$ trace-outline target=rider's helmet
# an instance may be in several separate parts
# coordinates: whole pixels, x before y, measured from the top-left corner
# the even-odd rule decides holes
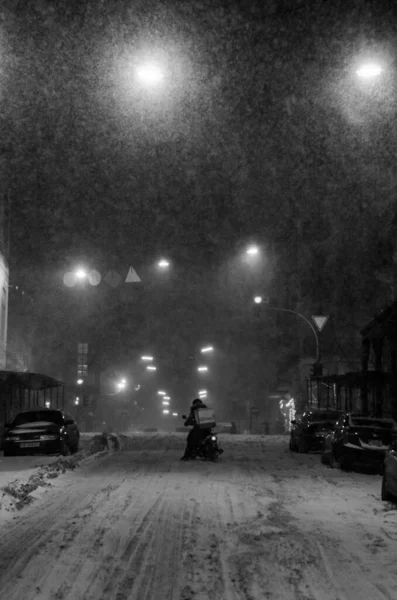
[[[201,399],[197,398],[194,400],[193,401],[192,406],[195,406],[203,404]]]

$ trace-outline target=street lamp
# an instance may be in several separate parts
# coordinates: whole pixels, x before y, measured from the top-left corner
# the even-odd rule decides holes
[[[206,346],[208,347],[205,347],[201,349],[201,353],[208,353],[213,351],[215,349],[211,346]]]
[[[376,63],[366,63],[359,67],[356,71],[357,76],[363,79],[373,79],[377,77],[381,74],[383,70],[381,66]]]
[[[77,384],[80,385],[82,385],[84,382],[84,380],[80,378],[77,380]]]
[[[170,402],[165,400],[162,402],[163,407],[164,406],[169,406],[170,404]]]
[[[153,365],[148,365],[146,368],[146,370],[151,371],[156,371],[157,369],[158,368]]]
[[[165,396],[166,394],[166,392],[161,390],[160,389],[157,393],[158,395]]]
[[[286,312],[297,316],[304,320],[310,327],[315,337],[316,345],[316,362],[320,362],[320,355],[319,338],[316,330],[311,322],[303,315],[294,310],[270,306],[267,304],[268,309],[282,312]],[[263,303],[261,302],[265,299],[261,296],[254,296],[254,302],[258,304]]]
[[[208,371],[208,367],[206,366],[199,366],[197,370],[200,372],[206,372]]]
[[[75,275],[78,280],[82,280],[86,279],[87,275],[87,273],[85,269],[83,268],[79,268],[75,271]]]
[[[259,253],[259,249],[258,246],[255,245],[251,245],[247,248],[246,253],[246,254],[250,256],[254,256],[258,254]]]
[[[161,259],[158,263],[158,267],[160,267],[162,269],[166,269],[170,266],[170,262],[169,261],[165,259]]]
[[[124,380],[122,380],[116,383],[116,388],[120,391],[125,389],[126,387],[126,381]]]
[[[177,417],[178,415],[178,413],[177,412],[173,412],[172,415],[172,416]]]
[[[141,357],[141,360],[151,362],[149,361],[153,361],[153,356],[145,355]]]
[[[167,409],[163,409],[163,414],[169,414],[170,411]]]
[[[167,395],[164,395],[163,399],[166,400],[171,400],[171,397]]]
[[[139,66],[136,70],[136,74],[139,81],[146,87],[154,87],[161,83],[164,78],[164,74],[162,70],[159,66],[154,63],[146,63]]]

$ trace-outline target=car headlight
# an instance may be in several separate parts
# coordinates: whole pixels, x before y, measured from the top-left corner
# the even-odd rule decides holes
[[[18,436],[6,436],[4,439],[4,441],[19,441],[20,439],[20,437]]]
[[[212,441],[216,441],[217,440],[216,436],[212,436],[211,439]]]
[[[40,435],[40,440],[42,441],[57,440],[59,439],[59,435],[51,434],[43,434],[45,435]]]

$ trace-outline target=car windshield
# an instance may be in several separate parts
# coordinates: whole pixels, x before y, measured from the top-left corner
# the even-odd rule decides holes
[[[54,424],[61,425],[62,423],[62,414],[57,411],[42,411],[39,410],[35,411],[31,411],[18,414],[12,423],[12,427],[17,427],[28,423],[47,422],[56,423]]]
[[[397,429],[397,423],[391,420],[374,419],[366,418],[355,417],[351,416],[351,425],[358,427],[366,427],[386,429],[386,430]]]

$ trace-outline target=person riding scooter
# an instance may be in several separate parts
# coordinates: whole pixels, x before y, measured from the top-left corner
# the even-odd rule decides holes
[[[196,421],[195,410],[208,407],[198,398],[193,401],[189,415],[184,424],[186,426],[193,426],[187,437],[187,443],[184,455],[181,458],[181,460],[194,460],[196,457],[197,449],[202,439],[203,439],[208,435],[211,430],[211,425],[207,428],[203,427],[200,428]]]

